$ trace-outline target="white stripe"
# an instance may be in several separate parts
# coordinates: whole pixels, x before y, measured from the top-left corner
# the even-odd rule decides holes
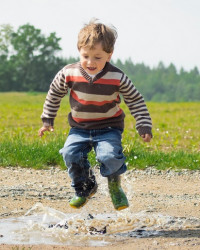
[[[74,118],[87,119],[95,119],[102,118],[106,117],[106,118],[114,116],[120,109],[118,106],[115,106],[115,107],[109,110],[108,112],[104,113],[100,113],[84,112],[78,112],[72,109],[71,111],[72,115]]]
[[[116,99],[119,93],[117,92],[116,92],[111,95],[101,95],[89,94],[77,91],[74,91],[75,93],[78,97],[80,99],[87,101],[95,101],[99,102],[106,101],[111,101]]]
[[[103,77],[102,75],[101,79],[111,79],[120,80],[122,75],[122,73],[118,72],[107,72]]]
[[[79,76],[83,77],[83,76],[80,71],[79,68],[70,68],[66,69],[66,70],[65,74],[64,72],[65,76],[70,76],[68,77],[72,76],[81,77]]]

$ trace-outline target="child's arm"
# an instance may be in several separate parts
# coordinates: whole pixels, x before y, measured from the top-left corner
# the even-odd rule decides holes
[[[150,142],[150,141],[152,137],[152,123],[151,118],[143,97],[135,87],[129,78],[124,74],[121,80],[120,87],[120,92],[123,96],[125,102],[136,121],[136,128],[139,134],[142,138],[144,142]]]
[[[43,126],[39,129],[38,134],[41,138],[44,134],[44,132],[49,131],[53,132],[54,130],[54,120],[57,114],[57,112],[60,106],[61,99],[67,94],[68,88],[68,87],[65,82],[65,68],[64,68],[58,72],[50,86],[50,88],[46,97],[45,102],[43,108],[43,112],[41,116],[42,122],[43,122]]]

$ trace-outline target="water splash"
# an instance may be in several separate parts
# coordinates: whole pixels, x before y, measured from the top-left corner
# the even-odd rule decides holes
[[[104,213],[89,213],[83,209],[81,213],[67,214],[43,205],[40,203],[36,203],[23,217],[3,219],[0,220],[0,244],[44,244],[84,246],[103,246],[128,237],[144,237],[159,236],[163,230],[168,230],[168,231],[200,227],[200,219],[195,218],[175,217],[164,215],[157,213],[151,213],[146,211],[142,211],[134,214],[128,210],[108,214]]]

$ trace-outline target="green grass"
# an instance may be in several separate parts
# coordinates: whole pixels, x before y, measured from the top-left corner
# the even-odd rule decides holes
[[[125,130],[123,134],[123,145],[127,163],[129,168],[138,168],[143,169],[150,166],[153,166],[159,169],[165,169],[169,168],[176,169],[200,169],[200,134],[199,130],[200,120],[200,103],[147,103],[153,122],[153,140],[149,143],[144,143],[135,130],[135,121],[129,112],[128,108],[122,103],[122,107],[125,111],[126,115],[125,122]],[[37,168],[38,169],[50,166],[59,166],[64,169],[65,167],[62,158],[58,152],[65,142],[68,132],[70,128],[67,121],[67,115],[70,110],[67,96],[63,99],[55,123],[55,133],[46,133],[43,138],[38,137],[38,130],[42,125],[40,118],[41,113],[46,94],[37,93],[0,93],[0,166],[16,166]],[[96,165],[95,155],[93,151],[89,155],[89,159],[92,165]]]

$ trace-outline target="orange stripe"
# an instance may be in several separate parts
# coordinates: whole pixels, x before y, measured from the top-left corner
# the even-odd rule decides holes
[[[67,76],[66,78],[66,82],[72,82],[70,81],[79,82],[88,82],[84,77],[80,76]]]
[[[105,117],[93,119],[88,119],[80,118],[76,118],[72,116],[73,120],[74,120],[78,123],[83,122],[93,121],[97,121],[111,118],[119,116],[122,114],[122,110],[120,109],[116,114],[110,117]]]
[[[112,103],[114,101],[119,102],[119,95],[115,100],[107,101],[99,101],[101,102],[95,101],[87,101],[83,99],[79,99],[75,92],[74,92],[72,89],[70,93],[73,98],[80,103],[84,105],[92,105],[101,106],[108,103]]]
[[[101,78],[97,80],[93,83],[97,84],[95,83],[101,84],[110,85],[114,85],[119,86],[120,84],[120,80],[114,79],[103,79]]]
[[[113,85],[120,86],[120,80],[114,79],[99,79],[97,80],[93,83],[98,84]],[[88,84],[88,80],[87,80],[82,76],[67,76],[66,78],[66,82],[74,81],[75,82],[87,82]]]

